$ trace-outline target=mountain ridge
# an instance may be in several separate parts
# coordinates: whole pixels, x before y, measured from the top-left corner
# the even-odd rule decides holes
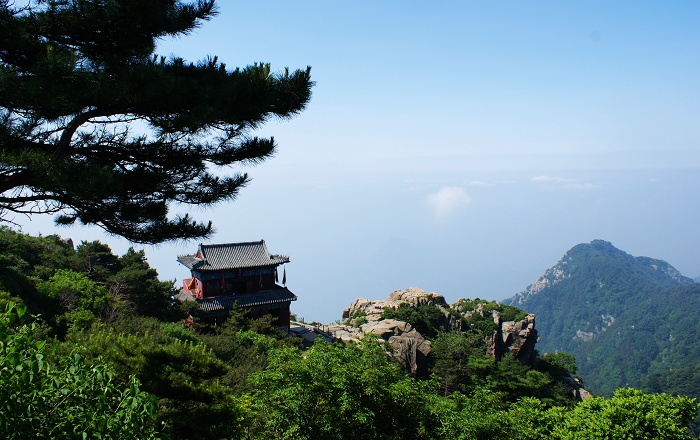
[[[666,261],[642,256],[635,257],[613,246],[611,242],[599,239],[586,243],[582,243],[575,246],[565,253],[563,257],[523,291],[516,293],[513,297],[505,299],[502,303],[516,306],[525,302],[530,295],[535,295],[547,287],[554,285],[571,276],[571,270],[567,271],[569,265],[576,257],[587,252],[587,248],[594,249],[597,253],[610,256],[614,255],[624,259],[630,264],[637,264],[639,272],[644,272],[643,268],[646,268],[648,272],[663,281],[665,277],[680,284],[689,284],[696,281],[683,275]]]
[[[543,352],[568,352],[576,357],[580,373],[587,381],[586,385],[595,393],[609,394],[616,388],[627,386],[640,386],[649,375],[700,362],[700,331],[697,319],[700,314],[700,285],[682,274],[666,261],[645,257],[636,257],[616,248],[608,241],[594,240],[573,247],[553,266],[524,290],[503,301],[506,305],[514,305],[537,316],[538,330],[541,337],[537,347]]]

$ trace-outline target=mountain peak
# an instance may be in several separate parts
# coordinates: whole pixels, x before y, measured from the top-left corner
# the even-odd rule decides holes
[[[639,386],[647,373],[661,373],[697,359],[697,352],[687,348],[697,342],[688,342],[687,335],[695,335],[697,331],[697,311],[700,304],[700,287],[665,261],[646,257],[636,257],[616,248],[607,241],[596,240],[574,246],[553,266],[523,291],[502,303],[513,305],[537,316],[540,339],[537,347],[543,352],[565,351],[575,356],[581,373],[592,391],[607,393],[622,386]]]
[[[692,279],[685,277],[677,270],[667,262],[646,257],[635,257],[617,248],[610,242],[598,238],[588,243],[581,243],[571,248],[555,265],[548,269],[537,279],[524,290],[503,301],[504,304],[521,306],[528,301],[531,297],[572,277],[584,278],[591,282],[596,278],[601,286],[607,284],[604,278],[615,277],[629,271],[644,278],[648,278],[650,282],[668,287],[692,283]]]

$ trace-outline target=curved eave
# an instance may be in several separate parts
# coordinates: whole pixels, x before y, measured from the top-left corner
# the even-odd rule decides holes
[[[185,301],[189,300],[197,302],[202,310],[209,313],[214,312],[231,310],[236,304],[240,307],[246,308],[280,304],[287,303],[297,300],[297,296],[287,289],[285,288],[246,294],[225,296],[221,296],[197,299],[189,295],[185,292],[181,290],[175,298],[180,301]]]

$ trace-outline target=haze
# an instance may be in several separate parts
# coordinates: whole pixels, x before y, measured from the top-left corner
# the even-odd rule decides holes
[[[217,232],[209,242],[218,243],[265,239],[270,251],[290,256],[286,284],[299,298],[291,310],[308,321],[332,322],[357,297],[384,298],[393,290],[414,286],[443,294],[450,303],[460,297],[502,300],[525,288],[575,244],[603,238],[628,253],[666,260],[688,277],[700,276],[700,244],[698,194],[700,183],[700,5],[697,1],[657,2],[543,2],[286,1],[272,0],[264,2],[219,1],[219,16],[188,37],[162,43],[157,52],[196,61],[215,54],[230,68],[262,61],[271,63],[274,71],[310,67],[316,84],[309,108],[291,121],[271,121],[254,134],[274,135],[280,147],[276,157],[248,171],[254,179],[235,202],[192,214],[200,220],[213,219]],[[106,242],[121,255],[130,244],[92,227],[55,228],[48,216],[20,219],[24,232]],[[176,262],[176,255],[195,252],[197,242],[145,247],[146,254],[163,279],[177,279],[178,286],[189,271]]]

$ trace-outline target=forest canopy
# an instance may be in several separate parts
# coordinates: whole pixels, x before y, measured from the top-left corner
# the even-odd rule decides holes
[[[434,330],[428,373],[423,379],[410,376],[391,354],[388,346],[369,337],[354,345],[319,340],[309,347],[280,331],[269,318],[251,320],[243,309],[234,309],[225,324],[214,327],[186,318],[188,310],[172,300],[173,284],[160,281],[141,251],[131,249],[119,257],[100,242],[82,242],[76,247],[56,236],[33,237],[0,227],[0,402],[13,402],[11,411],[4,411],[0,433],[5,438],[73,438],[85,435],[104,438],[232,439],[403,438],[448,439],[621,439],[632,438],[691,439],[690,426],[698,408],[693,399],[622,388],[612,398],[594,397],[577,404],[559,378],[576,373],[576,359],[564,353],[540,355],[537,367],[529,367],[510,355],[497,360],[486,355],[485,335],[492,333],[490,314],[465,321],[465,331],[450,331],[439,325],[433,308],[401,309],[408,319]],[[517,309],[475,299],[473,304],[519,316]]]

